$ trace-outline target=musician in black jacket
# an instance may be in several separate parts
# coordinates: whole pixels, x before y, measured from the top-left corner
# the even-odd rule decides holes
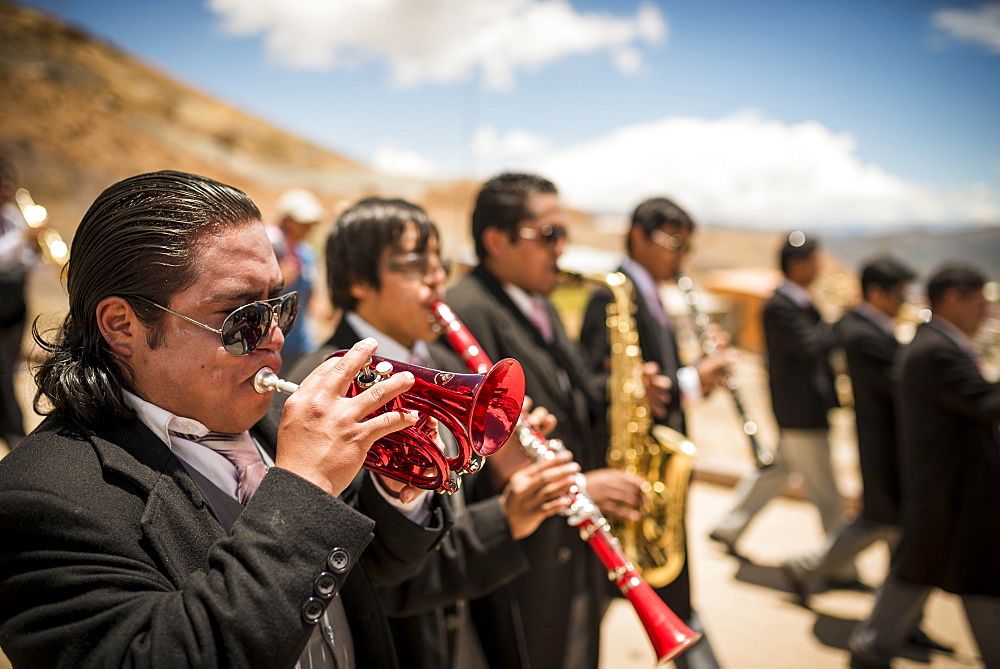
[[[860,467],[863,485],[863,506],[857,518],[830,539],[818,553],[788,559],[782,567],[805,605],[811,593],[822,588],[827,576],[848,567],[856,555],[878,540],[887,541],[891,551],[898,542],[900,531],[900,481],[893,379],[894,360],[900,346],[895,336],[893,319],[903,303],[907,286],[914,276],[911,270],[891,258],[884,257],[865,263],[860,278],[862,300],[842,317],[835,328],[838,343],[844,350],[853,393]]]
[[[567,233],[566,216],[553,183],[539,176],[524,174],[502,174],[487,181],[480,190],[472,217],[472,234],[480,264],[448,291],[448,302],[492,360],[511,356],[523,363],[529,396],[559,419],[552,436],[563,439],[584,471],[588,493],[604,513],[636,518],[641,499],[641,479],[603,467],[605,445],[592,443],[591,419],[603,409],[603,389],[591,373],[577,347],[567,336],[557,312],[547,297],[558,282],[558,260],[564,249]],[[599,562],[565,518],[548,518],[532,536],[522,541],[532,568],[507,587],[474,604],[474,610],[492,629],[483,643],[497,667],[528,666],[534,668],[597,667],[599,656],[600,622],[608,602],[607,578]]]
[[[928,596],[935,587],[960,596],[986,668],[1000,666],[1000,490],[1000,384],[987,381],[978,367],[980,357],[971,340],[986,313],[987,303],[983,290],[985,278],[979,271],[964,265],[948,265],[935,272],[927,283],[927,294],[933,316],[930,322],[920,325],[911,343],[900,352],[896,390],[902,469],[902,535],[890,572],[879,591],[871,615],[854,630],[849,641],[854,667],[886,667],[915,629]]]
[[[673,323],[659,296],[660,285],[675,280],[690,247],[695,225],[688,213],[667,198],[657,197],[642,202],[634,210],[626,241],[628,255],[618,269],[629,278],[633,286],[634,318],[643,360],[654,366],[651,372],[661,374],[666,383],[655,380],[650,393],[666,390],[666,411],[655,411],[656,422],[686,434],[687,428],[682,401],[700,398],[719,385],[725,365],[730,362],[728,355],[701,358],[693,365],[681,366]],[[609,344],[606,308],[612,298],[609,290],[601,289],[593,293],[586,310],[579,339],[595,373],[605,372],[609,365]],[[676,580],[656,591],[670,608],[694,629],[703,631],[692,606],[688,562],[686,558]],[[709,667],[718,666],[707,637],[703,637],[698,644],[674,661],[680,667]],[[608,392],[620,392],[620,388]]]
[[[546,517],[563,509],[568,502],[562,496],[579,467],[566,454],[545,463],[530,464],[518,443],[511,442],[490,457],[490,473],[503,472],[504,478],[496,483],[500,493],[466,505],[462,493],[443,498],[456,508],[456,523],[416,577],[379,593],[389,618],[398,656],[405,667],[472,669],[486,664],[470,622],[466,600],[491,593],[528,569],[528,560],[519,540],[531,534]],[[294,382],[305,377],[335,351],[349,348],[366,336],[377,339],[381,356],[426,367],[467,374],[460,357],[439,341],[431,317],[433,303],[441,300],[446,277],[437,229],[423,208],[400,199],[367,198],[345,210],[331,228],[326,243],[327,282],[333,306],[344,311],[334,335],[318,350],[302,359],[287,377]],[[534,420],[550,424],[543,409],[535,409]],[[469,477],[464,477],[466,489],[470,487]]]
[[[350,486],[374,440],[416,421],[397,411],[366,419],[372,411],[413,384],[401,373],[350,399],[345,393],[376,344],[363,341],[341,360],[322,364],[287,403],[280,424],[265,417],[272,397],[254,391],[253,377],[265,365],[280,371],[283,335],[295,320],[296,296],[284,292],[282,275],[255,205],[241,191],[205,178],[173,171],[131,177],[104,190],[84,217],[74,237],[68,272],[69,313],[53,339],[37,338],[47,355],[36,371],[36,408],[50,414],[0,465],[0,645],[15,666],[288,667],[395,666],[389,630],[373,586],[393,585],[414,575],[447,528],[447,510],[434,503],[425,523],[414,523],[390,505],[389,498],[409,498],[416,490],[393,481],[364,476],[355,492]]]
[[[828,411],[838,405],[829,356],[836,342],[831,323],[824,322],[807,291],[818,275],[820,266],[817,241],[797,231],[788,236],[780,251],[780,265],[785,278],[765,305],[763,315],[770,392],[774,414],[780,431],[774,464],[756,471],[739,485],[736,492],[737,503],[709,535],[735,553],[736,543],[756,515],[770,500],[784,489],[789,474],[795,470],[801,474],[806,493],[819,511],[824,530],[829,537],[843,525],[843,505],[834,476],[830,450]],[[854,581],[855,573],[852,565],[838,580]]]

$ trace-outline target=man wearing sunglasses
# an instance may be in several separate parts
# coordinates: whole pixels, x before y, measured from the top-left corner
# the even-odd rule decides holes
[[[243,192],[205,178],[175,171],[139,175],[110,186],[94,203],[77,229],[68,268],[69,314],[53,337],[35,333],[46,355],[36,372],[36,408],[49,415],[0,466],[0,642],[11,661],[18,666],[216,666],[273,667],[394,666],[396,659],[374,585],[401,580],[416,572],[445,529],[442,510],[433,507],[428,527],[409,521],[383,496],[409,498],[415,490],[367,476],[352,484],[374,439],[416,422],[413,416],[396,411],[368,419],[373,410],[412,385],[412,376],[399,373],[352,398],[346,397],[351,384],[377,345],[369,339],[315,370],[286,404],[280,423],[266,416],[272,393],[257,393],[252,379],[263,366],[280,372],[282,339],[296,316],[296,295],[284,293],[282,276],[256,207]]]
[[[546,517],[564,509],[568,502],[562,497],[578,467],[566,456],[526,466],[527,459],[518,444],[511,443],[490,457],[490,472],[505,474],[497,486],[504,492],[465,506],[462,493],[449,497],[458,515],[450,533],[417,576],[398,586],[379,590],[390,619],[398,655],[416,666],[468,668],[486,665],[472,631],[466,601],[493,592],[529,567],[519,540],[531,534]],[[441,261],[438,230],[423,208],[400,199],[368,198],[345,210],[331,228],[326,243],[327,280],[333,305],[345,313],[332,337],[317,352],[302,359],[287,377],[293,381],[306,376],[333,351],[349,348],[366,335],[379,340],[381,355],[426,367],[462,373],[467,372],[459,356],[439,341],[430,313],[434,303],[442,299],[447,265]],[[463,477],[463,492],[470,492],[480,477]],[[547,424],[546,412],[536,410],[536,420]]]
[[[559,273],[558,261],[566,246],[567,219],[554,184],[536,175],[507,173],[487,181],[480,190],[472,216],[472,233],[480,263],[448,292],[448,302],[493,360],[512,356],[524,366],[529,396],[556,416],[558,424],[552,435],[563,440],[583,469],[588,493],[605,514],[635,518],[642,501],[641,478],[603,467],[604,446],[594,443],[590,422],[603,405],[603,387],[589,371],[574,342],[570,341],[555,309],[547,297],[557,285]],[[610,595],[606,574],[594,555],[564,518],[550,518],[530,537],[522,542],[531,562],[531,570],[515,579],[511,588],[495,593],[476,605],[495,621],[491,630],[480,632],[485,645],[502,666],[564,667],[595,667],[599,657],[600,623]]]
[[[650,401],[656,422],[686,434],[688,429],[682,404],[700,399],[720,384],[725,366],[731,362],[728,352],[717,356],[701,358],[687,366],[681,364],[673,322],[660,298],[660,285],[675,282],[681,270],[681,265],[690,250],[695,223],[685,210],[667,198],[655,197],[640,203],[634,210],[625,240],[627,253],[618,270],[631,280],[634,292],[634,318],[643,360],[651,377],[647,390],[649,397],[659,396],[660,403]],[[595,374],[608,369],[610,356],[606,309],[612,298],[610,290],[597,290],[592,295],[584,316],[580,339]],[[676,580],[656,590],[667,605],[691,627],[703,632],[702,626],[692,606],[689,567],[686,558]],[[706,634],[698,644],[675,660],[678,667],[718,667]],[[606,425],[601,425],[602,440],[607,442]]]

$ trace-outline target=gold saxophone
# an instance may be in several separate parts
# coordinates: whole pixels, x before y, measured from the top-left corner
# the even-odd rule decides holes
[[[610,520],[613,532],[645,578],[654,588],[663,587],[677,578],[685,561],[685,510],[689,484],[696,448],[686,436],[668,427],[654,424],[643,378],[643,360],[633,315],[633,283],[621,272],[598,275],[569,275],[610,289],[613,298],[605,310],[610,349],[610,377],[607,383],[609,443],[606,465],[644,478],[645,502],[638,521]]]

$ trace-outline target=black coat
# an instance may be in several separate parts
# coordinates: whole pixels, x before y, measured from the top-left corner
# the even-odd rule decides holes
[[[893,388],[894,362],[900,346],[895,337],[862,312],[852,310],[845,314],[835,328],[838,340],[844,351],[853,391],[860,465],[863,487],[863,500],[862,517],[874,522],[899,525],[900,469]]]
[[[509,586],[472,605],[478,633],[493,667],[561,668],[572,651],[583,654],[573,666],[597,667],[600,621],[607,603],[605,574],[593,553],[561,516],[544,520],[537,532],[521,541],[532,567]],[[510,357],[519,361],[525,370],[527,393],[537,406],[545,406],[560,422],[550,437],[563,439],[584,471],[603,466],[603,448],[597,450],[591,440],[590,420],[602,403],[598,388],[574,342],[568,339],[553,305],[548,305],[555,332],[555,343],[549,344],[509,298],[497,280],[480,265],[448,291],[448,303],[480,343],[492,361]],[[573,599],[579,597],[580,613],[572,622],[570,616]],[[477,494],[496,494],[486,488]],[[569,379],[568,387],[561,383],[560,378]]]
[[[641,296],[637,294],[633,296],[635,308],[633,315],[643,361],[658,363],[662,374],[670,378],[672,386],[667,417],[655,421],[686,434],[686,422],[677,375],[680,364],[675,335],[670,329],[663,326]],[[580,336],[580,340],[595,374],[606,368],[610,353],[606,312],[607,305],[612,301],[611,291],[605,289],[594,290],[586,309]],[[692,609],[690,598],[690,578],[686,548],[685,559],[681,570],[676,579],[666,586],[657,589],[657,593],[677,615],[686,620],[690,620]],[[599,429],[605,445],[609,437],[605,410],[604,418]],[[634,283],[634,279],[620,267],[617,271],[624,273]],[[685,522],[685,542],[686,546],[686,526]]]
[[[403,666],[437,668],[455,666],[454,648],[457,636],[466,622],[463,610],[464,600],[483,596],[497,589],[528,569],[528,560],[518,541],[512,537],[497,496],[465,506],[436,551],[429,554],[423,568],[412,578],[393,587],[380,589],[379,594],[388,615],[398,656]],[[361,338],[343,318],[331,338],[317,351],[301,359],[288,376],[289,381],[299,382],[334,352],[354,346]],[[465,373],[461,359],[441,344],[431,343],[430,348],[430,366],[436,369]],[[451,498],[439,495],[439,502],[444,503]]]
[[[49,417],[0,463],[0,642],[16,666],[178,666],[293,667],[314,628],[303,621],[304,606],[334,549],[343,549],[349,558],[348,573],[334,575],[351,627],[358,661],[378,666],[396,666],[389,631],[374,586],[393,584],[412,576],[446,529],[442,511],[435,509],[433,527],[420,527],[407,520],[367,484],[335,498],[289,471],[272,467],[228,536],[184,466],[160,439],[138,420],[107,420],[99,430],[82,433],[57,417]],[[265,418],[252,432],[273,455],[277,424]],[[376,523],[386,528],[368,549]]]
[[[933,323],[920,325],[912,342],[902,350],[899,363],[898,404],[901,442],[903,499],[902,506],[903,534],[897,555],[899,579],[912,583],[936,586],[955,594],[976,594],[1000,597],[1000,434],[1000,384],[985,381],[968,353]]]
[[[763,321],[772,405],[778,426],[782,428],[815,429],[829,428],[827,412],[838,405],[829,355],[836,343],[831,324],[823,322],[818,311],[812,305],[804,309],[779,290],[766,303],[763,310]]]

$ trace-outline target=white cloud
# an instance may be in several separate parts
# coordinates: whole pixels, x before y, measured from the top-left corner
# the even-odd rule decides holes
[[[502,171],[513,165],[538,163],[551,152],[551,142],[547,137],[522,130],[513,130],[501,135],[493,126],[485,125],[477,129],[471,141],[471,154],[478,173],[487,174]]]
[[[606,136],[542,154],[527,152],[519,159],[507,143],[478,141],[476,153],[479,164],[537,172],[555,180],[567,204],[594,213],[624,214],[644,198],[660,194],[678,199],[703,223],[774,228],[836,224],[897,224],[957,222],[995,223],[1000,220],[1000,193],[983,185],[971,185],[966,189],[938,192],[889,173],[877,165],[864,163],[857,155],[855,139],[849,134],[836,134],[817,122],[789,124],[767,119],[757,112],[746,111],[716,120],[676,117],[621,128]],[[493,129],[482,133],[490,138],[517,136],[513,130],[501,136]],[[532,135],[535,148],[546,146],[544,138]],[[494,173],[487,169],[478,176]]]
[[[390,175],[423,178],[431,178],[440,176],[441,170],[434,162],[425,158],[414,151],[397,146],[395,143],[386,141],[381,143],[374,152],[371,159],[371,165],[374,170]]]
[[[326,69],[349,67],[371,60],[386,62],[395,83],[406,86],[428,83],[451,83],[470,79],[478,68],[485,88],[511,89],[519,72],[535,70],[568,57],[606,51],[622,74],[633,74],[642,62],[637,43],[660,44],[666,39],[668,25],[654,4],[641,4],[634,17],[577,11],[565,0],[330,0],[209,0],[209,7],[223,18],[225,30],[239,36],[263,34],[268,54],[278,63],[295,68]]]
[[[932,17],[933,26],[956,40],[973,42],[984,46],[993,53],[1000,54],[1000,3],[986,3],[973,10],[953,9],[938,10]]]

